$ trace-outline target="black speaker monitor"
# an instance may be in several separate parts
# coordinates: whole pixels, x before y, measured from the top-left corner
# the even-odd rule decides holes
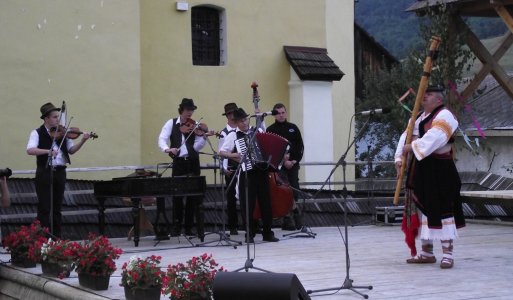
[[[213,291],[214,300],[299,300],[310,300],[309,296],[304,288],[295,274],[281,273],[266,273],[244,272],[218,272],[214,280]]]

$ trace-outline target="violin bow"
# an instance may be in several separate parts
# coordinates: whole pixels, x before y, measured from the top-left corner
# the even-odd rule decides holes
[[[407,132],[405,144],[411,144],[414,126],[415,126],[416,116],[419,114],[420,106],[425,94],[431,73],[433,60],[435,60],[437,51],[441,41],[440,37],[433,36],[431,39],[431,44],[429,50],[428,56],[426,58],[417,94],[416,99],[407,128]],[[402,162],[400,171],[399,176],[397,180],[396,185],[394,196],[393,204],[397,205],[399,201],[399,196],[406,166],[406,156],[402,155]]]

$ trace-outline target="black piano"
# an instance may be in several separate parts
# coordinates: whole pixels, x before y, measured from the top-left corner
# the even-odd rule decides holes
[[[204,196],[206,189],[206,181],[204,176],[179,176],[175,177],[146,178],[128,177],[115,178],[109,181],[100,181],[94,183],[94,194],[99,204],[98,208],[99,212],[99,230],[100,234],[104,234],[105,224],[105,200],[109,198],[124,197],[131,199],[133,207],[134,229],[134,243],[137,248],[139,243],[140,231],[139,212],[140,202],[142,197],[156,197],[177,196]],[[202,205],[198,205],[197,224],[198,234],[204,233],[203,226]],[[160,212],[158,208],[165,209],[164,205],[157,202],[157,221],[160,213],[165,214],[165,210]]]

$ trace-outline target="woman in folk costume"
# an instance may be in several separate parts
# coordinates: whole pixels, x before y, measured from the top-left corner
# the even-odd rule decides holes
[[[444,86],[429,86],[426,91],[422,104],[424,111],[419,114],[416,120],[413,134],[414,138],[411,144],[405,144],[406,132],[401,135],[395,155],[395,163],[398,174],[402,164],[401,156],[411,155],[408,177],[406,184],[406,202],[405,209],[408,214],[408,209],[414,203],[419,212],[420,225],[416,220],[416,211],[412,211],[408,230],[406,240],[412,250],[412,257],[406,261],[411,264],[436,263],[436,259],[433,251],[433,240],[441,240],[443,255],[440,266],[444,269],[453,267],[454,263],[453,254],[453,240],[458,237],[457,228],[465,226],[460,196],[461,182],[453,158],[452,146],[454,133],[458,126],[458,122],[455,117],[444,105]],[[420,254],[416,255],[414,239],[419,231],[415,226],[420,226],[420,239],[422,243],[422,250]],[[408,233],[414,235],[408,237]]]

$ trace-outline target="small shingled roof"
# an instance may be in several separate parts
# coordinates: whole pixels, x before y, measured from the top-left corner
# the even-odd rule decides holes
[[[306,47],[294,46],[284,46],[284,50],[288,61],[301,80],[326,81],[338,81],[345,75],[328,55],[325,48]]]

